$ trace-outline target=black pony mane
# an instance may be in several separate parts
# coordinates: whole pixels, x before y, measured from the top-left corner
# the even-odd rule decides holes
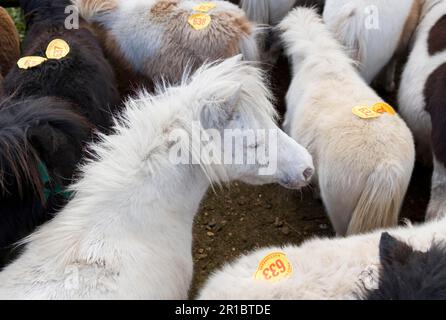
[[[42,184],[38,170],[38,166],[42,158],[38,149],[33,144],[51,144],[49,148],[56,148],[57,141],[56,132],[72,138],[72,141],[83,141],[90,130],[90,126],[84,118],[72,111],[72,105],[64,101],[51,97],[36,98],[31,98],[17,101],[6,99],[0,106],[0,185],[2,195],[18,192],[21,197],[25,189],[31,189],[36,192],[42,197]],[[52,139],[45,141],[39,131],[45,129],[44,134],[54,133],[54,137],[48,136],[44,138]]]
[[[379,288],[370,290],[363,289],[359,297],[366,300],[442,300],[446,299],[446,243],[442,242],[434,242],[427,252],[416,251],[408,245],[392,237],[387,233],[383,233],[380,245],[380,252],[381,262],[379,280]]]

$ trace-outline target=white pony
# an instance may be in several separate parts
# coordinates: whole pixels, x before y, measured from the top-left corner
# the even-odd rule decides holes
[[[414,134],[418,157],[429,166],[434,158],[434,174],[432,184],[431,200],[427,214],[429,220],[446,214],[446,155],[444,151],[446,138],[446,133],[444,124],[446,117],[444,109],[446,101],[445,97],[446,65],[446,18],[446,0],[427,0],[422,14],[423,18],[417,30],[412,50],[402,76],[398,97],[401,114]]]
[[[371,83],[390,61],[395,54],[405,51],[418,22],[423,0],[400,0],[396,1],[380,0],[326,0],[323,16],[325,22],[329,28],[346,48],[353,59],[359,62],[359,69],[366,82]]]
[[[383,230],[369,234],[340,239],[314,239],[307,242],[298,247],[292,246],[265,248],[244,256],[233,263],[227,265],[211,276],[199,294],[199,299],[212,300],[228,299],[232,300],[245,299],[249,300],[296,299],[316,300],[337,299],[356,299],[360,297],[363,289],[373,290],[378,287],[380,263],[379,245]],[[386,230],[390,235],[407,244],[415,250],[424,252],[430,249],[433,241],[446,241],[446,218],[440,221],[414,227],[410,226]],[[291,265],[293,270],[289,277],[276,282],[270,282],[263,280],[257,280],[253,277],[264,257],[275,252],[281,252],[285,254]],[[405,253],[401,252],[395,255],[403,257]],[[409,284],[407,288],[412,288]]]
[[[286,131],[297,141],[308,149],[314,158],[321,196],[337,234],[342,235],[364,232],[377,228],[395,226],[398,221],[398,216],[413,170],[415,154],[413,138],[408,128],[398,115],[382,114],[379,118],[369,119],[362,119],[353,114],[353,108],[360,106],[372,106],[383,101],[363,80],[350,60],[319,17],[312,9],[294,9],[280,25],[287,52],[293,63],[293,79],[287,95],[287,112],[285,122]]]
[[[241,8],[245,11],[249,19],[260,24],[269,25],[277,25],[288,13],[292,9],[295,4],[297,0],[240,0],[240,4]]]
[[[298,6],[316,6],[322,11],[324,0],[240,0],[240,6],[245,11],[248,18],[260,26],[266,27],[267,31],[262,33],[258,41],[261,52],[261,61],[274,65],[280,56],[282,49],[279,37],[277,31],[274,27],[280,23],[293,7]],[[273,28],[268,28],[269,26]]]
[[[299,188],[307,183],[313,169],[311,158],[307,151],[278,129],[273,119],[275,112],[269,100],[270,94],[262,82],[261,71],[245,62],[241,62],[239,55],[220,64],[201,68],[189,79],[185,79],[181,86],[163,89],[157,97],[143,93],[136,99],[127,100],[125,113],[116,122],[113,135],[102,137],[102,141],[91,148],[97,159],[81,167],[82,177],[73,187],[75,194],[67,206],[55,218],[26,240],[26,249],[19,258],[0,273],[0,299],[185,299],[191,282],[193,265],[191,253],[193,219],[201,201],[211,183],[225,183],[235,179],[254,184],[273,183],[277,182],[291,188]],[[210,139],[210,127],[219,132],[234,128],[234,140],[242,146],[238,151],[244,154],[274,147],[268,143],[267,136],[261,136],[249,145],[245,143],[243,129],[269,129],[277,134],[277,158],[268,156],[270,162],[277,160],[277,169],[273,174],[261,176],[257,173],[268,164],[259,156],[253,165],[245,161],[237,164],[235,154],[224,154],[226,165],[208,161],[211,154],[201,150],[211,147],[217,153],[219,146],[218,141]],[[185,150],[186,162],[176,163],[178,150]]]
[[[253,24],[249,22],[243,10],[230,2],[217,0],[212,2],[216,7],[208,7],[209,11],[197,8],[204,1],[196,0],[71,0],[78,9],[82,17],[93,24],[101,36],[107,54],[113,61],[118,70],[118,75],[124,72],[124,78],[128,79],[128,73],[135,73],[156,81],[161,77],[172,82],[180,81],[186,66],[196,69],[204,63],[243,54],[245,59],[251,61],[259,61],[259,54],[257,44],[257,30]],[[208,20],[202,16],[208,16]],[[194,19],[197,14],[201,15]]]

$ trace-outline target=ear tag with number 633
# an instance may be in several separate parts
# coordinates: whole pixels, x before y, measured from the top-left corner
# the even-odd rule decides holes
[[[274,252],[270,254],[263,258],[260,262],[257,270],[254,277],[257,280],[272,282],[276,282],[281,280],[292,275],[293,271],[292,266],[285,253],[281,252]]]

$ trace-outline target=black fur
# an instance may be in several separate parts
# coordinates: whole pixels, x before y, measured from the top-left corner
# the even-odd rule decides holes
[[[12,244],[29,234],[36,226],[48,220],[54,213],[55,209],[63,204],[64,199],[54,193],[46,202],[43,193],[43,187],[38,168],[39,162],[45,163],[54,185],[66,186],[70,181],[62,177],[70,177],[81,157],[82,143],[88,136],[90,129],[88,122],[74,111],[73,105],[57,98],[32,98],[20,101],[4,101],[0,108],[0,200],[1,205],[0,218],[0,264],[3,265],[9,259],[8,255]]]
[[[379,280],[379,288],[374,290],[365,290],[362,294],[362,298],[368,300],[442,300],[446,299],[446,243],[433,243],[430,249],[426,252],[417,251],[408,245],[394,238],[387,233],[383,233],[380,242],[380,258],[381,262]]]
[[[80,20],[80,28],[76,30],[67,30],[64,25],[66,17],[65,7],[71,4],[69,0],[22,0],[21,3],[23,7],[27,21],[28,32],[23,44],[23,56],[35,55],[44,57],[46,49],[50,41],[56,38],[64,39],[70,46],[70,52],[68,56],[60,60],[50,60],[34,68],[26,70],[20,69],[16,66],[5,78],[5,94],[22,98],[32,96],[56,96],[70,101],[76,104],[79,112],[83,115],[93,124],[103,130],[110,126],[111,115],[119,103],[119,98],[114,74],[112,68],[106,60],[98,41],[85,21]]]
[[[49,60],[38,66],[27,70],[19,69],[16,65],[5,78],[5,91],[6,101],[0,107],[0,269],[10,258],[9,253],[13,244],[34,230],[37,226],[51,218],[65,203],[67,199],[52,191],[49,198],[44,195],[49,186],[43,186],[41,173],[38,167],[46,167],[50,181],[50,189],[67,186],[71,181],[77,164],[81,158],[84,143],[91,139],[92,128],[107,131],[111,124],[112,115],[120,103],[114,74],[111,67],[104,57],[101,47],[86,22],[81,20],[79,30],[69,30],[65,28],[65,7],[71,4],[69,0],[21,0],[20,2],[25,14],[27,26],[27,35],[23,45],[23,56],[35,55],[44,57],[46,49],[50,41],[56,38],[64,39],[69,45],[71,50],[67,57],[57,60]]]
[[[444,111],[446,104],[446,95],[444,91],[446,87],[446,62],[434,70],[428,78],[425,85],[424,95],[426,103],[426,111],[430,114],[432,123],[432,143],[433,151],[437,160],[446,166],[446,119]]]

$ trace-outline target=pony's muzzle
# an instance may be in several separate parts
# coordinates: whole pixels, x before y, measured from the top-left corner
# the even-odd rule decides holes
[[[279,184],[288,189],[294,189],[298,190],[308,185],[310,182],[313,176],[314,172],[314,168],[310,167],[307,167],[298,177],[294,177],[287,175],[279,181]]]

